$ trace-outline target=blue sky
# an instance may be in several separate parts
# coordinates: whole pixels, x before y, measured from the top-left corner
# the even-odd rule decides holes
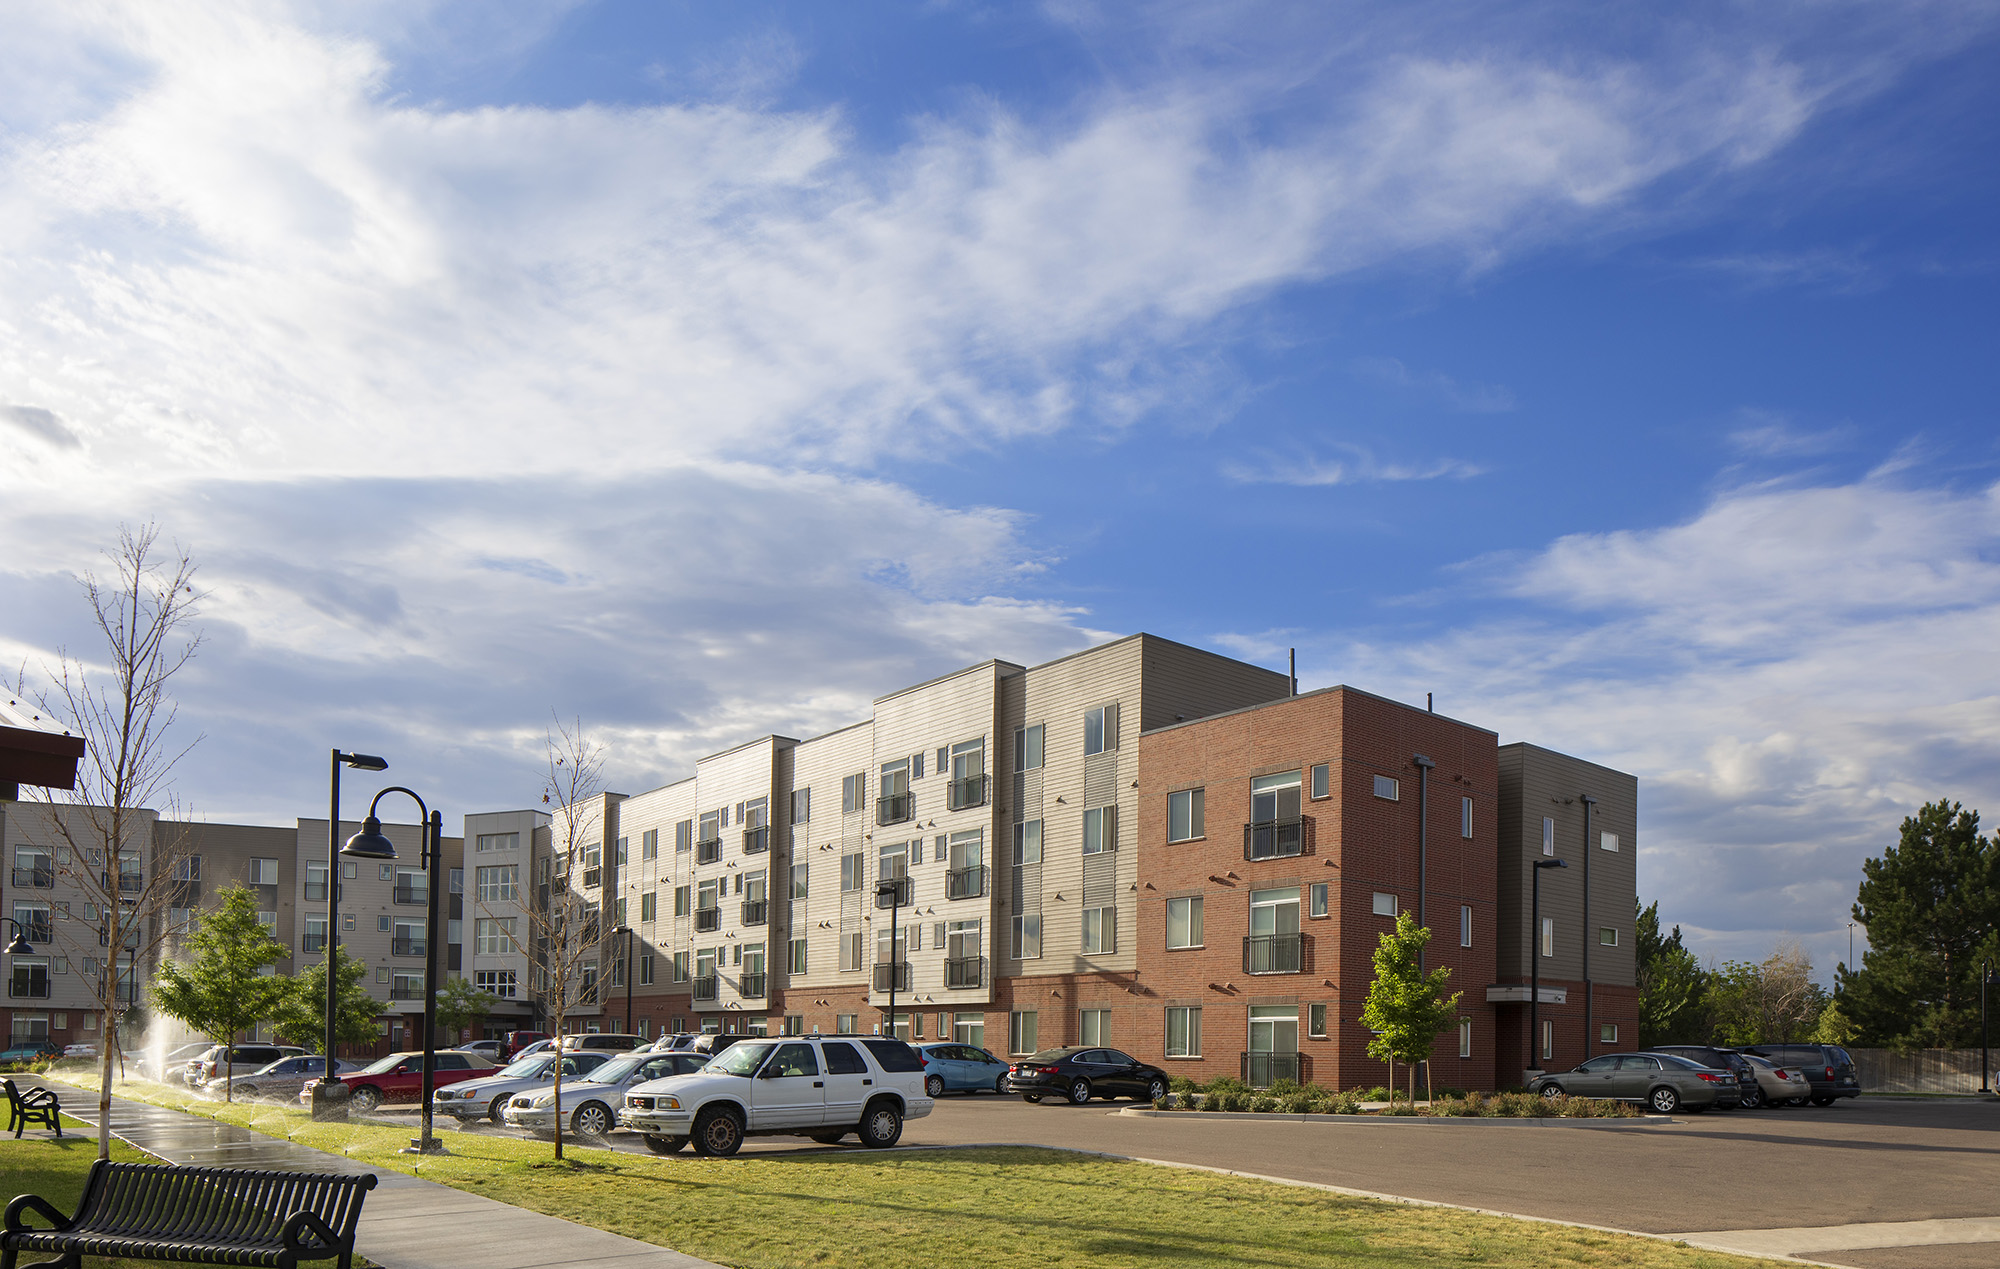
[[[1759,956],[1797,936],[1825,974],[1842,955],[1858,866],[1922,800],[1946,795],[2000,813],[2000,458],[1994,412],[2000,110],[1993,4],[1638,5],[582,4],[0,4],[0,597],[0,654],[30,676],[90,642],[74,580],[123,522],[154,518],[202,563],[208,645],[183,685],[186,801],[212,818],[280,822],[318,807],[328,746],[378,751],[450,813],[530,803],[546,720],[578,714],[609,743],[614,786],[636,790],[684,773],[693,757],[770,729],[805,736],[860,717],[875,694],[990,655],[1032,662],[1140,628],[1276,665],[1296,646],[1305,686],[1347,681],[1637,772],[1643,783],[1641,887],[1708,957]]]

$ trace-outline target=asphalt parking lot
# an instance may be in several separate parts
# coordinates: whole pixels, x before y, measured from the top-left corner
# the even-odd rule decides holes
[[[2000,1217],[2000,1103],[1862,1098],[1834,1105],[1681,1116],[1671,1125],[1641,1128],[1598,1128],[1338,1119],[1329,1123],[1166,1116],[1148,1118],[1120,1115],[1124,1103],[1075,1107],[988,1095],[950,1096],[905,1129],[904,1145],[1041,1144],[1207,1166],[1496,1210],[1658,1233],[1790,1229]],[[2000,1242],[1936,1243],[1959,1225],[1923,1232],[1932,1245],[1814,1251],[1811,1258],[1868,1269],[1967,1269],[2000,1264]],[[744,1154],[823,1149],[797,1138],[760,1138],[746,1143]],[[614,1134],[616,1149],[644,1149],[637,1140]]]

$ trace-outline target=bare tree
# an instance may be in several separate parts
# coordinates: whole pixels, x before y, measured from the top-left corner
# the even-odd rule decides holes
[[[595,877],[603,865],[602,816],[603,747],[588,738],[579,719],[565,725],[557,717],[545,740],[547,769],[543,801],[552,806],[549,853],[535,852],[531,892],[520,906],[529,933],[526,943],[510,932],[507,936],[529,961],[529,993],[548,1019],[558,1055],[568,1013],[579,1005],[595,1003],[598,986],[597,960],[606,925]],[[562,1071],[558,1060],[555,1078],[555,1158],[563,1158]]]
[[[168,914],[183,907],[193,877],[192,837],[172,788],[172,769],[201,736],[183,745],[169,737],[178,711],[169,690],[173,677],[191,661],[200,646],[194,564],[185,550],[159,551],[156,524],[122,529],[118,548],[105,553],[116,576],[102,580],[88,572],[79,579],[105,643],[105,661],[94,665],[60,648],[58,664],[46,670],[47,687],[30,693],[46,714],[61,719],[88,744],[74,790],[33,790],[33,800],[47,804],[46,828],[56,849],[55,874],[99,921],[55,923],[78,959],[99,961],[92,983],[103,1023],[98,1133],[99,1158],[108,1158],[110,1106],[114,1064],[119,1058],[118,1020],[136,1004],[142,963],[149,964],[162,943],[180,932]]]

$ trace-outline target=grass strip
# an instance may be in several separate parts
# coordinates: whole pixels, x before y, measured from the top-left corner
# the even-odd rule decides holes
[[[1081,1263],[1237,1269],[1339,1265],[1339,1269],[1426,1269],[1464,1265],[1654,1269],[1745,1269],[1770,1263],[1662,1241],[1383,1201],[1036,1147],[757,1155],[715,1159],[574,1149],[558,1164],[548,1143],[445,1129],[441,1134],[453,1155],[420,1159],[395,1153],[412,1135],[408,1126],[314,1123],[302,1109],[210,1102],[166,1086],[126,1084],[119,1093],[170,1105],[541,1212],[743,1269],[785,1269],[838,1263],[844,1269],[906,1269],[910,1264],[1026,1269]]]

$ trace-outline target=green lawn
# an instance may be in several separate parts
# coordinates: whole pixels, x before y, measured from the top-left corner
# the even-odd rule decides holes
[[[1343,1196],[1308,1189],[1035,1148],[745,1156],[724,1160],[573,1149],[559,1165],[549,1144],[446,1130],[451,1157],[419,1160],[394,1153],[410,1138],[409,1128],[314,1123],[302,1111],[266,1106],[224,1106],[155,1084],[121,1090],[436,1181],[743,1269],[838,1264],[843,1269],[904,1269],[913,1264],[1009,1269],[1078,1264],[1210,1267],[1338,1266],[1342,1269],[1422,1269],[1465,1265],[1722,1269],[1771,1263],[1690,1249],[1666,1242]]]
[[[88,1169],[97,1156],[94,1128],[64,1115],[62,1121],[65,1135],[62,1139],[13,1138],[10,1132],[0,1138],[0,1202],[22,1193],[38,1194],[67,1215],[73,1213],[80,1198]],[[126,1269],[164,1269],[170,1262],[93,1258],[87,1263]],[[111,1158],[124,1162],[157,1162],[152,1157],[114,1140],[111,1144]],[[40,1253],[30,1253],[36,1259],[45,1259]],[[31,1217],[35,1224],[45,1224],[39,1218]]]

